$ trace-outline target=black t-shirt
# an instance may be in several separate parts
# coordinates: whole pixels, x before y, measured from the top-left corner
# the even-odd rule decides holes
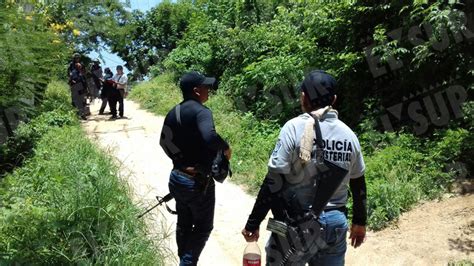
[[[167,114],[162,131],[161,136],[160,145],[166,153],[172,160],[175,169],[182,169],[186,167],[195,167],[201,172],[208,173],[212,162],[216,155],[218,150],[226,150],[229,146],[216,132],[211,111],[197,100],[189,99],[180,103],[180,112],[181,124],[178,123],[176,112],[176,106]]]
[[[112,74],[105,74],[104,78],[105,82],[103,84],[101,95],[102,97],[106,97],[110,95],[115,90],[116,90],[113,86],[111,82],[107,81],[110,80],[111,80],[113,76]]]

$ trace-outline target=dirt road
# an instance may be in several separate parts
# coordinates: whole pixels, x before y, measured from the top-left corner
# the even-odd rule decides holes
[[[359,249],[348,248],[347,265],[446,265],[447,262],[468,259],[474,262],[474,195],[444,200],[438,203],[429,203],[403,216],[397,228],[389,229],[375,233],[369,233],[366,243]],[[155,203],[155,196],[168,194],[168,176],[172,166],[170,161],[159,146],[159,140],[163,119],[139,108],[134,102],[125,101],[125,115],[129,118],[109,121],[107,116],[92,115],[83,125],[88,134],[105,149],[109,150],[122,165],[121,169],[122,177],[132,186],[135,203],[144,208]],[[240,232],[254,203],[254,198],[248,195],[238,186],[226,181],[224,184],[216,184],[216,209],[214,229],[200,259],[200,265],[241,265],[242,255],[245,244]],[[150,227],[154,229],[156,233],[170,235],[163,245],[170,248],[169,265],[177,265],[176,255],[176,246],[174,236],[176,217],[168,214],[163,208],[158,208],[145,218]],[[259,245],[263,252],[265,242],[268,238],[268,233],[264,231],[261,236]],[[98,101],[90,107],[93,114],[98,114]],[[174,207],[174,201],[169,205]]]

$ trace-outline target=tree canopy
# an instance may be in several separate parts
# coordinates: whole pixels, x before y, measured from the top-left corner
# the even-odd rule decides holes
[[[424,90],[437,89],[458,85],[471,95],[473,80],[473,54],[472,44],[474,37],[472,1],[366,1],[298,1],[294,0],[276,1],[227,1],[200,0],[194,1],[163,2],[149,12],[137,17],[132,35],[122,53],[130,56],[129,64],[133,64],[140,75],[149,74],[155,75],[168,71],[180,74],[189,70],[197,70],[218,77],[221,89],[227,92],[246,111],[251,111],[260,118],[285,120],[294,115],[298,107],[295,103],[298,84],[310,69],[324,69],[337,77],[339,81],[339,108],[350,124],[357,124],[366,109],[364,103],[371,103],[371,113],[381,116],[383,112],[413,95],[420,95]],[[395,128],[411,124],[406,109],[399,115],[389,114]],[[379,120],[379,128],[384,130],[383,123]]]

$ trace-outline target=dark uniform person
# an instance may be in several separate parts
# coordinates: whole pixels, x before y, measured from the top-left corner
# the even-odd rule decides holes
[[[247,241],[257,240],[259,236],[259,226],[271,208],[275,220],[297,228],[302,225],[297,224],[301,217],[311,217],[304,220],[305,228],[317,228],[318,233],[310,230],[287,231],[281,235],[273,231],[266,247],[267,265],[340,265],[344,265],[344,258],[347,247],[346,240],[346,233],[348,229],[346,205],[349,185],[352,193],[353,201],[353,215],[350,237],[353,247],[361,245],[365,236],[366,212],[366,188],[364,175],[365,167],[358,139],[351,129],[338,119],[338,112],[330,107],[336,102],[336,80],[324,71],[316,70],[308,74],[301,86],[300,102],[304,114],[290,120],[282,127],[277,143],[268,163],[268,173],[261,187],[253,209],[242,232]],[[318,163],[318,157],[319,161],[328,162],[343,170],[340,179],[343,183],[336,183],[334,192],[328,193],[328,203],[322,203],[320,216],[308,216],[307,212],[315,209],[311,206],[304,210],[287,206],[304,206],[293,199],[304,199],[303,194],[308,193],[307,186],[300,185],[315,177],[309,170]],[[298,232],[307,236],[318,235],[314,239],[308,238],[301,241],[292,232]],[[289,194],[281,188],[296,187],[296,194]],[[316,123],[318,123],[322,137],[317,142]],[[310,190],[314,197],[318,190]],[[320,152],[318,156],[317,144]]]
[[[81,55],[79,53],[75,53],[73,56],[73,58],[68,67],[68,72],[67,70],[68,78],[70,78],[72,74],[72,73],[76,68],[76,64],[79,63],[82,65],[81,59]]]
[[[93,63],[90,70],[92,77],[93,82],[93,86],[89,86],[91,87],[91,95],[92,99],[95,99],[98,95],[98,94],[102,87],[103,75],[102,67],[100,66],[100,62],[97,58],[92,61]]]
[[[107,67],[104,71],[105,75],[102,81],[102,88],[100,93],[100,97],[102,101],[101,106],[99,111],[99,115],[103,115],[108,102],[109,102],[109,97],[111,93],[112,90],[116,88],[113,87],[112,77],[113,79],[113,74],[111,70]],[[109,105],[109,109],[111,109],[110,104]]]
[[[86,81],[84,74],[83,66],[79,63],[75,63],[75,68],[70,72],[69,81],[71,91],[71,95],[73,104],[77,109],[77,114],[82,118],[80,119],[86,120],[86,110],[85,97],[86,93],[85,92],[87,88]]]
[[[170,111],[165,119],[161,135],[160,145],[173,162],[173,169],[170,175],[169,186],[170,192],[176,201],[177,220],[176,237],[180,265],[197,265],[198,259],[213,228],[213,224],[215,201],[215,184],[213,179],[209,177],[212,161],[219,150],[224,151],[226,157],[230,159],[230,147],[216,132],[211,111],[202,104],[208,100],[209,89],[215,84],[215,78],[206,77],[196,72],[191,72],[181,76],[180,85],[184,100]]]

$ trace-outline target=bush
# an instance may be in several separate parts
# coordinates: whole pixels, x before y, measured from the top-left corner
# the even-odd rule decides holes
[[[212,110],[217,130],[222,137],[228,141],[232,149],[232,156],[231,165],[235,175],[232,180],[246,185],[250,192],[257,192],[267,172],[267,165],[269,156],[277,140],[279,129],[277,124],[269,121],[259,121],[250,113],[243,114],[232,109],[233,104],[223,92],[219,92],[215,95],[210,97],[210,101],[206,104]]]
[[[45,26],[46,22],[44,17],[33,12],[28,15],[21,11],[19,6],[14,7],[11,3],[6,5],[3,0],[0,4],[0,21],[2,25],[0,32],[0,111],[13,107],[24,110],[30,107],[23,103],[25,99],[30,100],[43,98],[45,88],[51,80],[58,77],[64,70],[59,70],[65,63],[66,56],[69,52],[68,47],[62,43],[54,42],[57,38],[55,34]]]
[[[43,101],[40,107],[40,111],[65,110],[63,111],[73,110],[71,100],[71,93],[68,84],[62,81],[53,81],[48,84],[46,89]]]
[[[0,145],[0,154],[2,155],[0,159],[0,165],[1,167],[0,176],[4,175],[6,172],[10,171],[16,167],[20,166],[25,158],[30,156],[37,141],[52,128],[56,127],[60,127],[68,125],[73,125],[78,123],[74,112],[68,111],[55,110],[47,112],[41,114],[27,123],[21,122],[15,132],[14,136],[9,138],[6,143]]]
[[[360,138],[363,147],[366,166],[366,175],[368,190],[368,204],[369,224],[372,229],[380,229],[384,227],[390,222],[398,218],[401,213],[410,209],[417,203],[422,200],[432,199],[439,196],[447,190],[455,174],[448,169],[448,165],[455,162],[460,155],[462,145],[470,135],[468,131],[461,129],[455,130],[442,130],[436,133],[433,140],[423,140],[406,133],[377,133],[373,131],[368,131],[362,134]],[[374,140],[369,145],[369,139]]]
[[[8,138],[6,143],[0,145],[0,177],[9,171],[20,165],[26,157],[30,156],[37,141],[47,132],[52,128],[78,124],[73,108],[69,102],[70,98],[67,86],[64,82],[53,82],[47,86],[45,95],[46,97],[41,105],[30,120],[25,122],[21,122],[12,137]]]
[[[165,74],[146,82],[141,83],[135,87],[130,94],[130,98],[138,101],[143,107],[161,115],[165,115],[172,107],[182,100],[181,92],[174,83],[174,76],[171,74]]]
[[[0,263],[41,264],[123,264],[148,265],[160,262],[159,252],[152,242],[145,237],[145,224],[136,218],[137,210],[129,198],[129,191],[117,178],[117,168],[108,156],[98,150],[84,135],[81,129],[77,126],[70,126],[51,128],[40,139],[35,149],[35,156],[28,160],[25,165],[6,177],[0,187],[1,210],[0,215]]]

